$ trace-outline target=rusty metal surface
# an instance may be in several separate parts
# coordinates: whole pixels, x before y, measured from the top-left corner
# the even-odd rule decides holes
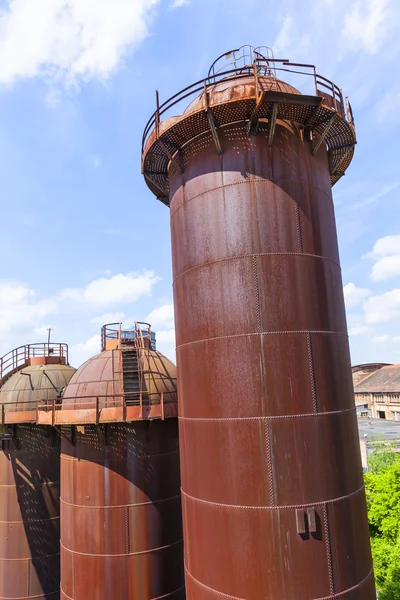
[[[60,439],[53,427],[39,427],[35,425],[21,425],[21,417],[29,418],[37,398],[54,399],[68,383],[75,369],[64,364],[64,356],[52,357],[44,356],[41,364],[27,366],[11,375],[0,390],[0,404],[4,407],[2,416],[8,415],[14,424],[11,439],[2,438],[0,453],[0,600],[12,599],[17,600],[32,598],[43,600],[57,600],[60,596],[60,560],[59,553]],[[56,360],[61,364],[48,364],[48,358]],[[30,360],[40,361],[40,357],[31,355]],[[20,409],[15,412],[8,412],[16,407]]]
[[[93,426],[87,425],[77,435],[75,447],[66,439],[62,439],[61,470],[61,596],[63,600],[108,600],[112,598],[127,600],[149,600],[159,598],[181,600],[185,598],[184,588],[180,484],[177,419],[169,419],[165,421],[140,422],[133,424],[107,425],[102,438]]]
[[[8,412],[36,410],[37,401],[51,400],[61,395],[62,390],[66,388],[75,371],[73,367],[60,363],[61,358],[57,358],[59,364],[31,364],[20,369],[7,379],[0,390],[0,405],[4,405],[4,412]]]
[[[36,598],[43,600],[55,600],[59,598],[59,468],[60,446],[58,436],[50,428],[18,425],[16,431],[17,449],[12,441],[4,443],[5,449],[0,454],[0,600],[11,598],[15,599]]]
[[[250,136],[248,122],[239,116],[235,124],[217,128],[221,150],[219,154],[214,131],[206,131],[179,149],[179,160],[169,160],[169,179],[177,353],[187,600],[213,600],[218,597],[233,600],[375,600],[375,591],[352,386],[350,360],[327,149],[324,144],[315,145],[296,124],[277,119],[274,135],[268,121],[259,121],[257,131]],[[155,141],[150,134],[147,151]]]

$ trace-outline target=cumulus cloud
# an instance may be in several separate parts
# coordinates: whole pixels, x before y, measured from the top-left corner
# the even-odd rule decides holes
[[[52,298],[37,300],[34,290],[21,283],[15,282],[0,281],[0,334],[7,335],[12,331],[17,332],[39,325],[42,319],[57,312],[58,303]]]
[[[390,340],[390,336],[388,335],[382,335],[378,336],[374,336],[372,339],[372,342],[375,343],[385,343],[389,341]]]
[[[346,307],[347,309],[352,308],[360,304],[366,298],[372,293],[370,289],[358,287],[353,283],[351,282],[345,285],[343,289]]]
[[[95,317],[90,320],[90,322],[101,326],[111,323],[122,323],[123,319],[125,318],[125,314],[122,312],[115,312],[113,313],[105,313],[101,315]]]
[[[90,305],[96,305],[111,306],[117,304],[122,304],[130,302],[134,302],[142,296],[151,296],[153,286],[160,280],[160,277],[156,276],[153,271],[144,271],[140,273],[120,274],[109,277],[102,277],[91,282],[83,288],[69,288],[62,291],[60,295],[60,299],[81,303],[86,303]]]
[[[174,1],[170,4],[170,8],[173,9],[179,8],[186,5],[190,4],[190,1],[192,0],[172,0]]]
[[[100,335],[94,335],[84,342],[78,343],[73,345],[69,347],[69,360],[70,364],[77,368],[87,360],[97,354],[101,351],[101,339]]]
[[[0,10],[0,83],[11,84],[17,79],[42,75],[69,84],[92,78],[107,79],[123,60],[131,49],[140,43],[148,34],[153,11],[160,0],[112,0],[22,0],[8,0],[6,9]]]
[[[349,330],[349,335],[351,336],[355,336],[360,335],[367,332],[368,328],[364,326],[354,326],[356,327],[351,327]]]
[[[382,281],[400,275],[400,235],[390,235],[378,239],[375,243],[372,251],[366,255],[367,258],[371,258],[375,261],[371,273],[371,279],[377,281]]]
[[[155,309],[146,317],[146,321],[154,327],[159,327],[166,328],[170,329],[174,327],[174,309],[172,303],[168,303],[161,306]]]
[[[379,295],[375,295],[367,299],[364,305],[365,317],[366,322],[372,324],[386,323],[399,320],[400,318],[400,289],[396,289]]]
[[[385,39],[390,23],[390,0],[360,0],[349,4],[350,8],[345,17],[342,33],[342,37],[348,41],[355,51],[360,49],[369,54],[373,54],[377,53]]]

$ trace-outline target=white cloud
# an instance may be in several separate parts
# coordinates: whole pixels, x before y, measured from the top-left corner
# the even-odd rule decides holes
[[[360,335],[366,332],[367,332],[368,328],[364,326],[356,326],[349,329],[349,335],[351,336],[355,336]]]
[[[0,334],[7,335],[11,332],[17,332],[32,327],[39,326],[41,319],[48,316],[56,313],[58,309],[58,303],[53,298],[38,300],[36,299],[34,290],[21,283],[13,282],[0,281]]]
[[[92,305],[96,305],[111,306],[117,304],[122,304],[130,302],[134,302],[142,296],[151,296],[153,286],[160,280],[160,277],[154,275],[154,271],[143,271],[142,273],[120,274],[109,277],[103,277],[90,282],[85,288],[70,288],[62,291],[60,297],[65,300]]]
[[[176,362],[175,343],[175,330],[173,328],[166,330],[156,331],[156,338],[157,350],[158,350],[169,358],[174,362]]]
[[[372,342],[375,343],[384,343],[389,341],[390,340],[390,336],[388,335],[382,335],[378,336],[374,336],[372,339]]]
[[[392,341],[396,343],[399,343],[400,341],[400,336],[396,336],[394,337],[393,337]]]
[[[170,8],[171,9],[176,9],[186,5],[189,5],[191,0],[175,0],[171,3]]]
[[[351,282],[345,285],[343,289],[346,307],[348,309],[356,306],[359,304],[372,293],[370,289],[364,288],[359,288],[353,283]]]
[[[351,8],[345,17],[342,35],[348,41],[350,46],[355,50],[360,49],[369,54],[374,54],[378,51],[386,36],[390,22],[389,0],[359,0],[354,3],[350,3]]]
[[[365,317],[366,322],[372,324],[383,323],[387,323],[392,321],[396,321],[400,319],[400,289],[394,289],[394,290],[378,295],[373,296],[367,299],[364,305]]]
[[[400,275],[400,235],[390,235],[378,239],[375,243],[372,251],[366,255],[367,258],[371,258],[375,260],[371,273],[371,279],[377,281],[382,281]]]
[[[288,15],[282,20],[280,28],[276,37],[273,45],[274,51],[277,54],[281,53],[287,50],[291,45],[293,40],[294,34],[294,18]]]
[[[154,328],[158,327],[162,327],[168,329],[172,329],[174,326],[174,312],[173,303],[168,303],[170,304],[165,304],[154,310],[146,317],[146,322],[150,323]]]
[[[101,339],[100,335],[95,335],[90,337],[87,341],[76,344],[69,347],[69,361],[71,365],[77,368],[83,363],[90,358],[100,353],[101,349]]]
[[[8,0],[8,9],[0,10],[0,83],[11,84],[17,79],[41,75],[51,79],[69,84],[75,84],[81,80],[92,78],[106,79],[116,69],[132,47],[136,46],[147,36],[153,12],[160,0],[116,0],[112,2],[105,0]],[[49,99],[50,104],[57,102],[57,95]]]
[[[124,313],[122,312],[115,312],[113,313],[106,313],[91,319],[90,322],[101,326],[111,323],[122,323],[122,322],[125,317]]]
[[[378,239],[375,243],[372,251],[365,256],[371,258],[378,259],[382,257],[395,255],[400,254],[400,235],[389,235]]]
[[[400,275],[400,253],[399,255],[386,257],[379,260],[376,263],[373,267],[371,273],[371,279],[378,281],[382,281],[392,277]]]

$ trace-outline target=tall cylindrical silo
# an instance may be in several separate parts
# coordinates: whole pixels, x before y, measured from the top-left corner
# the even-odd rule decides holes
[[[72,431],[63,437],[61,455],[61,594],[62,600],[108,600],[113,597],[122,600],[184,600],[183,552],[175,366],[156,350],[150,330],[137,325],[134,330],[123,330],[117,326],[104,326],[103,331],[103,351],[89,360],[77,370],[65,392],[59,419],[66,424],[74,423]]]
[[[343,175],[354,153],[355,132],[349,103],[346,111],[341,90],[309,66],[274,60],[265,50],[247,47],[227,53],[232,65],[215,63],[207,77],[158,107],[144,133],[142,166],[147,185],[171,211],[171,222],[177,352],[186,586],[188,600],[228,599],[233,600],[373,600],[375,593],[352,384],[349,351],[331,186]],[[277,78],[282,71],[312,84],[312,93],[306,96]],[[178,102],[186,101],[191,93],[197,96],[181,116],[163,119]]]
[[[75,370],[68,365],[66,344],[34,344],[16,349],[0,359],[0,377],[3,385],[0,390],[1,421],[0,484],[0,600],[26,600],[30,598],[41,600],[58,600],[60,596],[60,569],[59,534],[60,511],[59,505],[60,487],[60,437],[54,427],[38,425],[38,410],[59,401],[62,391],[67,385]]]

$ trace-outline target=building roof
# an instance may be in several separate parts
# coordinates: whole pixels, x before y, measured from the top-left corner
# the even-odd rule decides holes
[[[393,393],[400,392],[400,364],[395,365],[384,366],[365,378],[358,384],[354,388],[354,393]]]
[[[356,365],[352,366],[352,372],[354,373],[361,370],[368,369],[374,369],[372,368],[378,369],[382,368],[384,366],[392,366],[391,364],[387,363],[366,363],[364,364]]]

